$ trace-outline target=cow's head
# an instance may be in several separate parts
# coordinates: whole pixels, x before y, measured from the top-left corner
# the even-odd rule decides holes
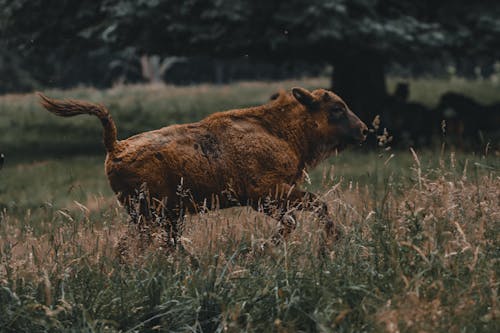
[[[322,89],[315,90],[311,92],[303,88],[292,88],[292,94],[299,103],[304,106],[314,121],[315,131],[322,142],[318,142],[318,144],[323,144],[328,151],[332,152],[336,150],[341,150],[350,144],[359,144],[365,141],[368,131],[367,126],[353,113],[342,99],[337,95],[330,91]]]

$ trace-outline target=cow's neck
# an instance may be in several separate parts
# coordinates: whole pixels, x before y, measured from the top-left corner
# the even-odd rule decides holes
[[[313,167],[324,159],[325,151],[319,145],[323,140],[317,136],[317,131],[314,130],[315,123],[308,115],[305,110],[301,107],[299,103],[293,101],[283,105],[271,105],[263,110],[262,117],[265,127],[278,137],[288,142],[301,161],[302,167]]]

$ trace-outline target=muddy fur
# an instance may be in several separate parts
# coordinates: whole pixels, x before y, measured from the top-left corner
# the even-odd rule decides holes
[[[107,152],[105,168],[111,187],[136,223],[163,225],[170,239],[168,243],[176,245],[180,231],[179,224],[186,213],[195,213],[202,210],[242,205],[249,205],[280,220],[283,225],[281,235],[286,235],[292,227],[288,221],[294,220],[286,213],[290,208],[301,209],[314,209],[325,222],[327,230],[332,230],[333,223],[327,213],[326,205],[317,201],[314,194],[302,191],[298,187],[305,169],[313,167],[330,155],[343,149],[349,144],[357,144],[365,140],[367,127],[347,106],[340,97],[330,91],[319,89],[312,92],[302,88],[293,88],[291,92],[282,91],[273,96],[273,100],[261,106],[215,113],[196,123],[170,126],[136,135],[121,141],[116,140],[116,127],[107,109],[102,105],[74,100],[55,100],[40,94],[42,105],[49,111],[60,116],[73,116],[79,114],[92,114],[100,119],[104,129],[104,141]]]

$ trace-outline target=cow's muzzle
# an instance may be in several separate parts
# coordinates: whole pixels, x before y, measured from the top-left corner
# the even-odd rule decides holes
[[[359,144],[363,143],[366,139],[369,132],[368,128],[364,123],[360,123],[362,124],[358,127],[358,129],[353,136],[353,141],[355,141],[355,143],[359,143]]]

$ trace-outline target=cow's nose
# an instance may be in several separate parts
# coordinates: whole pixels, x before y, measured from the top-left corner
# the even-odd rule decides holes
[[[365,141],[367,136],[369,132],[369,131],[366,125],[363,122],[361,129],[360,129],[362,140],[363,141]]]

